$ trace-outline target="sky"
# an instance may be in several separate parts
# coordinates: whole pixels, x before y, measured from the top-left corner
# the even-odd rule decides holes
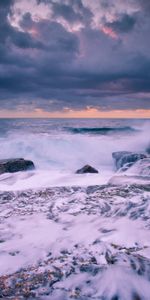
[[[0,117],[104,117],[150,118],[150,0],[0,0]]]

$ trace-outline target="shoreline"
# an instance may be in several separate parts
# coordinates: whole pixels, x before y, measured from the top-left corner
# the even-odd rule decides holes
[[[145,185],[131,184],[119,186],[109,185],[81,187],[58,187],[10,192],[0,192],[0,205],[1,209],[0,220],[1,238],[0,249],[1,273],[0,277],[1,297],[5,299],[44,299],[79,299],[104,299],[109,300],[116,296],[122,299],[149,299],[150,285],[150,222],[149,213],[150,183]],[[128,296],[123,298],[124,292],[124,281],[128,287]],[[113,290],[108,288],[110,285],[117,286]]]

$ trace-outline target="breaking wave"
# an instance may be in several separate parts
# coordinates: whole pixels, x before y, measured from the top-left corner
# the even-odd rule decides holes
[[[115,133],[128,132],[126,133],[135,132],[139,130],[132,127],[128,126],[125,127],[104,127],[96,128],[98,127],[88,128],[84,127],[78,128],[68,127],[64,127],[65,130],[75,134],[98,134],[105,135],[111,133]]]
[[[1,122],[0,146],[0,159],[18,158],[20,157],[31,160],[34,162],[36,168],[34,174],[29,174],[29,178],[27,178],[28,172],[25,174],[11,174],[8,179],[4,179],[5,174],[0,176],[0,190],[4,190],[8,185],[4,186],[7,181],[10,189],[14,186],[15,189],[30,188],[38,186],[83,185],[105,184],[110,178],[115,171],[114,163],[112,156],[112,152],[119,151],[129,151],[144,152],[149,143],[149,124],[142,121],[136,123],[132,121],[104,120],[14,120],[13,122]],[[87,164],[89,164],[98,170],[99,174],[88,176],[76,176],[75,171]],[[3,135],[3,127],[7,128],[7,132]]]

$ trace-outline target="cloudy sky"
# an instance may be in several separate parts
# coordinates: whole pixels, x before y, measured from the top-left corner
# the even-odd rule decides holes
[[[140,117],[150,117],[150,0],[0,0],[0,117],[33,117]]]

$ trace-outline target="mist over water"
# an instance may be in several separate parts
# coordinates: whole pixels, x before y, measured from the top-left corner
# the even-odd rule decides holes
[[[11,188],[19,189],[39,185],[79,185],[98,184],[105,183],[114,172],[114,166],[112,158],[112,152],[123,150],[140,152],[145,150],[149,142],[149,134],[150,120],[142,120],[86,119],[71,119],[67,120],[63,119],[18,119],[8,120],[5,119],[0,121],[0,159],[9,158],[16,158],[20,157],[32,160],[37,168],[34,172],[26,172],[26,175],[20,174],[11,174],[11,181],[4,182],[4,180],[0,180],[0,189]],[[77,169],[82,167],[87,163],[98,169],[100,174],[94,175],[78,176],[74,174]],[[0,179],[3,178],[1,174]]]

